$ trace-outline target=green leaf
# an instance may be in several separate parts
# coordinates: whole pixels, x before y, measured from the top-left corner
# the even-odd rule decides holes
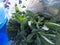
[[[34,33],[30,34],[27,36],[27,41],[30,41],[34,35]]]
[[[46,36],[56,37],[56,35],[52,34],[43,34]]]
[[[46,36],[41,35],[41,37],[47,41],[48,43],[53,44],[54,44],[52,41],[45,37]]]
[[[36,39],[37,45],[41,45],[41,41],[38,35],[37,37],[37,41]]]
[[[15,5],[15,10],[18,11],[19,11],[18,7],[16,6]]]
[[[55,23],[49,22],[45,22],[45,25],[50,28],[50,29],[55,30],[60,32],[59,29],[60,31],[60,25]]]
[[[23,21],[27,21],[28,19],[17,13],[16,13],[15,17],[18,21],[22,22]]]
[[[52,25],[60,27],[60,25],[55,23],[49,22],[45,22],[46,25],[49,25],[47,24]]]
[[[60,34],[57,32],[56,43],[55,41],[56,44],[54,45],[60,45]]]

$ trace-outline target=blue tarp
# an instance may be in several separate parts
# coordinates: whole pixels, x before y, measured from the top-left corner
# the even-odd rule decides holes
[[[8,38],[6,32],[6,27],[7,19],[6,14],[4,10],[4,6],[0,4],[0,45],[7,45],[8,41]]]

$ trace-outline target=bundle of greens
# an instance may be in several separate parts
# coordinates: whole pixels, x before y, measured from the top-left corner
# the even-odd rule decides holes
[[[11,20],[13,20],[10,22],[13,22],[8,24],[7,28],[8,27],[8,29],[6,30],[10,31],[9,30],[12,32],[11,30],[14,30],[15,32],[10,35],[14,34],[16,35],[14,37],[12,36],[14,40],[15,44],[14,42],[14,45],[59,45],[60,41],[59,42],[60,36],[60,30],[59,32],[60,28],[60,25],[55,23],[51,21],[53,18],[52,16],[46,14],[38,13],[34,13],[28,10],[25,12],[20,12],[16,6],[16,13],[14,13]],[[10,25],[10,27],[13,27],[11,28],[10,29],[8,26]],[[14,21],[15,21],[15,22],[14,23]],[[16,25],[17,24],[19,25]],[[17,31],[15,31],[15,30],[16,30]],[[17,34],[15,34],[15,33],[16,33]]]

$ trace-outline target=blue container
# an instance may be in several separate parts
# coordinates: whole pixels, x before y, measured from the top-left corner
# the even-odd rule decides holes
[[[6,32],[6,26],[7,20],[6,13],[5,13],[3,5],[0,4],[0,45],[7,45],[8,41],[8,38]]]

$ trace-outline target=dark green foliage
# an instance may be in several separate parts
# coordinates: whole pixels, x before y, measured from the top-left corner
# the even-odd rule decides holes
[[[10,39],[14,39],[14,38],[17,34],[17,33],[20,29],[19,30],[20,26],[19,28],[20,24],[16,21],[13,21],[12,19],[8,22],[7,27],[7,31],[9,38]]]
[[[59,30],[60,30],[60,25],[52,22],[48,22],[52,20],[51,18],[53,18],[49,16],[49,18],[46,17],[47,15],[45,14],[45,16],[43,15],[42,17],[41,14],[36,14],[32,12],[27,10],[26,12],[20,12],[20,11],[16,11],[16,13],[15,14],[13,14],[13,18],[12,18],[12,21],[10,23],[8,23],[8,26],[7,26],[8,28],[7,28],[8,34],[11,30],[14,30],[15,31],[16,30],[16,32],[14,34],[16,33],[15,37],[13,37],[15,42],[14,45],[60,45],[58,44],[60,42],[59,40],[59,37],[60,37],[60,31]],[[50,28],[47,30],[47,29],[43,29],[44,25],[46,26],[47,28]],[[14,22],[14,21],[16,21]],[[9,27],[9,26],[11,26]],[[12,27],[10,28],[10,27]],[[9,29],[11,29],[9,30]],[[11,34],[11,35],[13,35]],[[58,40],[57,39],[58,38]],[[9,25],[10,24],[10,25]]]

